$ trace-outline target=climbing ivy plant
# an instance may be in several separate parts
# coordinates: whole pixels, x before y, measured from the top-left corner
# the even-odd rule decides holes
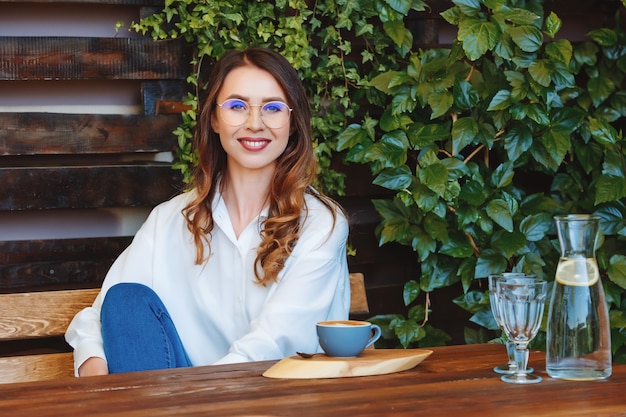
[[[623,360],[625,349],[626,275],[625,238],[626,154],[622,132],[614,127],[626,114],[624,75],[626,68],[624,34],[620,29],[601,28],[588,33],[588,41],[575,45],[558,35],[562,22],[556,14],[545,10],[541,0],[452,0],[452,6],[440,15],[458,31],[451,47],[410,51],[400,67],[381,71],[368,82],[368,88],[384,93],[385,99],[370,102],[380,117],[365,115],[360,122],[349,126],[339,137],[338,150],[346,150],[348,160],[369,165],[375,177],[374,183],[395,192],[394,198],[373,201],[383,220],[377,230],[381,245],[393,241],[412,247],[421,267],[421,276],[405,285],[405,302],[411,306],[408,316],[394,315],[375,318],[389,326],[404,347],[421,344],[428,337],[422,322],[427,305],[419,303],[419,295],[455,285],[462,289],[455,302],[472,314],[471,321],[480,326],[465,330],[467,342],[486,341],[497,327],[490,312],[484,278],[493,273],[512,271],[531,273],[552,281],[559,255],[553,216],[562,213],[595,213],[602,218],[603,245],[597,252],[611,309],[614,353]]]
[[[368,74],[363,68],[374,68],[396,59],[394,49],[408,49],[413,37],[404,25],[403,18],[412,10],[425,10],[425,3],[420,0],[397,1],[393,0],[321,0],[317,1],[295,0],[278,0],[273,2],[262,0],[166,0],[162,11],[144,18],[132,25],[132,29],[158,40],[182,38],[191,46],[193,54],[188,82],[193,87],[185,103],[191,107],[182,114],[183,121],[175,133],[178,139],[178,148],[175,165],[188,180],[196,159],[191,139],[197,116],[198,102],[202,89],[203,70],[227,51],[257,45],[272,47],[284,55],[299,72],[309,95],[313,114],[314,144],[318,162],[319,187],[329,194],[343,195],[344,175],[331,168],[336,150],[337,137],[359,109],[359,87]],[[375,29],[381,20],[385,22],[383,32]]]
[[[453,0],[440,17],[456,28],[456,37],[449,48],[417,49],[407,22],[418,13],[432,13],[424,0],[280,0],[273,2],[254,0],[166,0],[163,11],[133,24],[133,29],[160,39],[183,38],[194,50],[187,110],[176,133],[179,147],[176,166],[187,177],[196,160],[190,139],[196,120],[197,102],[202,90],[202,69],[229,49],[257,45],[271,46],[283,54],[299,72],[310,96],[321,189],[342,195],[343,175],[329,168],[340,154],[346,162],[369,165],[376,185],[392,191],[394,198],[373,201],[382,221],[376,231],[381,245],[394,242],[413,248],[421,275],[405,284],[404,297],[409,313],[372,317],[385,328],[385,337],[404,347],[443,344],[448,335],[428,325],[428,316],[450,308],[443,305],[429,306],[427,294],[445,287],[460,288],[455,303],[471,313],[474,326],[466,328],[466,342],[487,341],[497,329],[490,312],[484,279],[488,274],[506,271],[528,272],[552,281],[559,255],[552,215],[563,213],[595,213],[601,217],[602,244],[597,253],[610,309],[615,359],[626,361],[626,252],[625,247],[626,150],[620,124],[626,114],[626,93],[624,89],[626,38],[618,26],[590,31],[587,41],[575,44],[559,36],[562,20],[542,0]]]

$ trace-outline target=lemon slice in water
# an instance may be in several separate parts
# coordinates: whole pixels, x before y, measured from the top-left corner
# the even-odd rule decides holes
[[[555,278],[558,283],[571,286],[590,286],[595,284],[599,279],[599,271],[597,265],[594,260],[586,259],[568,259],[560,261],[557,267]]]

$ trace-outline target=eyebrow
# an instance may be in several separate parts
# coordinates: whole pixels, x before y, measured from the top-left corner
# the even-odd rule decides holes
[[[266,97],[261,100],[262,103],[265,103],[274,101],[278,101],[287,103],[286,99],[282,97]],[[233,94],[226,97],[225,100],[232,99],[239,99],[241,100],[249,103],[250,99],[251,98],[247,97],[237,94]]]

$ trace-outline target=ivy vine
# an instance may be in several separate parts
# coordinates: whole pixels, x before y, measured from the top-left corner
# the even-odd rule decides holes
[[[497,329],[489,308],[489,298],[483,281],[488,274],[506,271],[528,272],[552,281],[559,253],[552,216],[559,213],[590,212],[601,216],[602,245],[597,253],[610,310],[615,360],[626,361],[626,204],[626,142],[618,125],[626,115],[626,37],[617,20],[614,28],[599,28],[588,33],[588,41],[575,44],[558,36],[563,21],[540,0],[453,0],[440,17],[458,30],[450,48],[417,49],[407,22],[418,13],[431,13],[425,0],[280,0],[273,2],[262,0],[166,0],[164,10],[133,25],[133,29],[159,39],[182,38],[194,48],[189,84],[194,87],[186,101],[189,106],[176,133],[179,147],[176,166],[187,177],[196,160],[190,141],[196,118],[197,101],[203,87],[201,74],[205,64],[218,58],[227,50],[254,45],[270,46],[281,52],[300,73],[311,101],[316,153],[319,161],[320,187],[327,192],[343,195],[344,175],[331,169],[339,154],[346,162],[369,165],[376,185],[393,191],[394,198],[373,201],[382,221],[377,229],[380,245],[393,241],[413,248],[422,274],[404,285],[404,298],[409,313],[379,316],[370,320],[382,325],[391,343],[407,347],[443,344],[449,339],[445,333],[428,325],[428,316],[449,307],[428,305],[428,293],[446,287],[460,288],[455,303],[473,314],[465,335],[467,343],[487,341]]]

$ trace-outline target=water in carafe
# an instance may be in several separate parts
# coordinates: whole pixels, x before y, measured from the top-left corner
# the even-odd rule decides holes
[[[561,256],[557,267],[548,314],[546,352],[546,372],[553,378],[580,380],[602,379],[611,376],[612,366],[608,309],[595,256],[595,249],[599,224],[598,216],[582,215],[555,216],[561,250]]]

